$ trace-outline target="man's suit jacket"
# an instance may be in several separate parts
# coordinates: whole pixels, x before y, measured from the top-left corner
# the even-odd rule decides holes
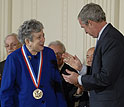
[[[0,78],[3,78],[2,77],[3,70],[4,68],[5,60],[1,62],[0,63],[0,75],[1,77]],[[1,79],[0,79],[0,88],[1,86]]]
[[[82,83],[85,90],[89,90],[90,92],[90,107],[124,107],[124,38],[122,34],[110,24],[109,23],[102,33],[100,38],[97,44],[94,54],[92,65],[92,74],[90,75],[86,75],[81,77]]]
[[[88,103],[89,99],[88,94],[87,92],[84,92],[82,96],[78,97],[75,97],[74,94],[76,93],[77,89],[77,87],[72,84],[69,83],[64,80],[62,76],[62,82],[64,94],[67,102],[68,107],[74,107],[76,101],[79,101],[80,106],[78,107],[88,107]],[[78,73],[77,72],[77,71],[68,65],[66,64],[64,64],[60,72],[60,74],[64,74],[68,75],[66,71],[66,69],[70,70],[70,71]]]
[[[72,95],[71,93],[72,93],[73,90],[72,90],[75,87],[73,84],[68,83],[64,80],[64,78],[62,77],[62,87],[63,87],[64,95],[67,103],[67,107],[74,107],[75,104],[75,101],[70,96]],[[70,70],[70,71],[77,72],[77,71],[65,63],[64,63],[63,67],[61,68],[60,73],[62,75],[62,74],[69,75],[67,74],[66,69]],[[77,87],[76,88],[77,88]],[[71,95],[70,94],[71,94]]]
[[[5,60],[1,62],[0,63],[0,74],[4,73],[3,72],[5,61]]]

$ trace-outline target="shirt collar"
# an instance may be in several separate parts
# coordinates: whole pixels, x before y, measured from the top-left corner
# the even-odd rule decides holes
[[[26,54],[29,56],[33,57],[37,57],[41,54],[40,53],[39,51],[36,55],[32,55],[27,48],[26,45],[24,45]]]
[[[59,68],[59,70],[60,72],[63,66],[64,66],[64,62]]]
[[[102,33],[108,24],[108,22],[101,30],[99,33],[97,40],[99,40],[101,36]]]

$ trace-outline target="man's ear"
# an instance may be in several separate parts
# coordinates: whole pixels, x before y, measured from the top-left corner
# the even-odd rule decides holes
[[[25,44],[28,45],[29,45],[30,42],[29,39],[26,38],[25,40]]]
[[[92,21],[90,20],[88,20],[88,25],[92,25]]]

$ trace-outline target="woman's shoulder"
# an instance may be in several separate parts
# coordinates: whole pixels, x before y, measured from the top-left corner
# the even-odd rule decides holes
[[[51,48],[44,46],[44,47],[43,51],[47,52],[54,53],[54,52]]]

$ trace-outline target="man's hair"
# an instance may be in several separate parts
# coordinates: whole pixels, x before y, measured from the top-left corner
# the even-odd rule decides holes
[[[17,37],[17,34],[15,33],[10,33],[12,34],[8,34],[5,38],[4,41],[4,45],[5,43],[7,38],[11,36],[15,37],[15,39],[16,37],[18,41],[19,41]]]
[[[87,50],[87,51],[91,50],[95,50],[95,47],[92,47]]]
[[[52,45],[59,45],[62,49],[64,54],[66,51],[64,44],[58,40],[52,42],[51,42],[50,42],[48,46],[50,47]]]
[[[25,44],[25,40],[26,38],[30,40],[31,42],[33,38],[32,35],[32,33],[38,33],[39,32],[44,28],[42,23],[34,19],[30,19],[32,20],[28,20],[23,23],[19,28],[18,33],[18,38],[22,44]]]
[[[81,10],[78,16],[78,20],[80,18],[82,22],[82,23],[87,25],[88,24],[88,20],[93,20],[91,21],[99,22],[106,21],[106,17],[104,12],[100,5],[93,3],[88,3],[90,4],[86,4]]]

